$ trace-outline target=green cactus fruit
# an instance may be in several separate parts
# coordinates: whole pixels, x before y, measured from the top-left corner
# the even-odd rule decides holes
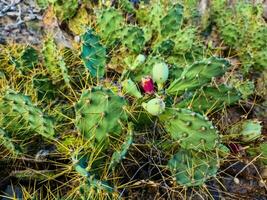
[[[181,185],[186,187],[199,186],[203,185],[208,179],[215,176],[218,170],[218,160],[216,154],[214,154],[207,152],[204,153],[200,152],[196,152],[189,150],[180,149],[169,161],[168,163],[168,167],[173,175],[176,182]]]
[[[56,15],[59,20],[62,21],[70,19],[75,15],[79,6],[79,1],[77,0],[70,0],[66,1],[62,0],[55,0],[57,1],[53,1],[53,8]]]
[[[242,142],[249,142],[253,141],[257,139],[261,136],[261,131],[262,127],[260,123],[257,119],[253,119],[255,120],[245,120],[238,123],[231,127],[229,131],[229,134],[234,134],[240,135],[240,138]]]
[[[163,111],[164,113],[165,108],[165,104],[163,100],[157,97],[153,99],[152,99],[146,103],[142,103],[142,107],[149,113],[152,115],[157,116],[161,114]]]
[[[116,166],[118,164],[124,159],[129,149],[133,142],[133,125],[129,125],[126,138],[124,142],[121,146],[120,149],[113,153],[113,155],[112,155],[109,167],[110,169],[114,169]]]
[[[209,120],[205,117],[199,114],[194,112],[187,109],[167,109],[163,114],[159,116],[160,120],[163,124],[165,129],[170,135],[173,140],[178,140],[182,148],[186,149],[203,150],[211,150],[218,146],[219,142],[219,136],[216,129]]]
[[[120,37],[122,26],[123,28],[124,21],[122,13],[121,13],[116,9],[112,8],[108,8],[101,11],[99,15],[97,17],[97,25],[99,29],[99,36],[104,40],[107,45],[112,45]]]
[[[95,140],[95,143],[98,144],[103,142],[104,144],[108,142],[109,135],[120,135],[122,128],[122,124],[127,118],[125,107],[127,104],[126,100],[122,97],[115,94],[110,90],[101,87],[94,87],[89,90],[85,90],[82,94],[79,100],[75,105],[76,117],[76,125],[79,130],[86,139],[91,139]]]
[[[142,96],[142,95],[139,90],[135,83],[130,79],[127,79],[123,81],[122,84],[123,90],[125,93],[137,98],[141,98]]]
[[[157,83],[159,91],[160,90],[163,88],[163,84],[167,81],[169,74],[169,69],[167,64],[163,62],[159,63],[154,64],[152,71],[152,75],[153,81]]]
[[[106,50],[104,46],[100,43],[100,41],[99,37],[94,34],[92,30],[88,29],[84,35],[82,37],[82,44],[81,55],[83,62],[86,67],[90,72],[93,77],[103,77],[105,73],[106,57]]]
[[[168,12],[160,21],[161,33],[162,37],[166,38],[176,34],[177,31],[179,30],[182,23],[183,15],[183,6],[179,4],[175,4],[172,8],[168,10]]]
[[[132,52],[137,54],[141,52],[143,49],[145,44],[144,31],[140,28],[136,26],[132,26],[128,25],[130,26],[125,27],[122,33],[121,39],[122,38],[121,42],[126,48]]]
[[[208,112],[212,112],[217,111],[221,109],[225,106],[227,106],[231,105],[235,103],[242,98],[240,94],[235,88],[231,88],[223,84],[216,87],[205,87],[196,92],[191,96],[183,100],[177,104],[176,103],[175,107],[180,108],[189,108],[196,112],[201,112],[203,113]]]
[[[1,118],[0,125],[10,132],[18,132],[26,135],[29,131],[43,136],[44,137],[49,139],[53,139],[55,134],[53,122],[50,118],[43,113],[39,108],[34,105],[29,97],[11,90],[8,90],[0,103],[0,107],[1,113],[6,116]]]
[[[166,91],[168,94],[173,95],[179,95],[185,92],[186,91],[191,91],[196,89],[199,87],[201,87],[212,80],[213,77],[217,77],[218,76],[223,75],[230,65],[230,63],[225,59],[215,57],[211,57],[211,58],[201,61],[193,63],[192,65],[185,68],[181,75],[181,77],[173,81]]]
[[[22,148],[18,145],[15,143],[14,142],[9,134],[7,134],[4,130],[0,128],[0,145],[4,146],[6,149],[14,155],[18,155],[22,154]]]

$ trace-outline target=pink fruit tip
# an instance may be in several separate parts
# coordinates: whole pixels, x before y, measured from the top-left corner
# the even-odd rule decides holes
[[[146,76],[142,78],[141,82],[141,86],[144,92],[148,94],[153,94],[154,92],[154,84],[152,79],[151,76]]]

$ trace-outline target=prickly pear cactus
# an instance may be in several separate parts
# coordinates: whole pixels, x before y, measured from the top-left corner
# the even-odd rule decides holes
[[[173,140],[178,141],[181,147],[185,149],[206,150],[212,150],[218,146],[219,142],[219,137],[218,132],[211,122],[203,116],[187,109],[167,109],[163,114],[159,116],[160,120],[163,124],[165,129],[170,135]]]
[[[131,123],[128,128],[127,135],[125,139],[125,140],[121,146],[119,150],[115,151],[112,156],[111,159],[109,167],[110,169],[114,169],[125,157],[129,149],[133,142],[133,126]]]
[[[18,155],[22,153],[22,148],[18,145],[15,143],[14,142],[9,134],[2,129],[0,127],[0,145],[4,146],[6,149],[14,155]]]
[[[121,41],[124,46],[132,52],[137,54],[141,52],[143,50],[145,43],[144,31],[140,28],[136,26],[129,26],[125,27],[122,33],[122,41]]]
[[[238,123],[231,127],[230,131],[229,129],[229,134],[238,135],[239,135],[242,142],[249,142],[253,141],[257,139],[261,136],[261,128],[262,130],[261,122],[257,120],[245,120]]]
[[[108,8],[101,11],[97,18],[97,26],[99,29],[99,34],[102,39],[109,45],[114,43],[120,36],[124,22],[124,20],[122,14],[116,9],[112,8]]]
[[[161,19],[160,23],[161,29],[161,33],[162,37],[169,37],[175,34],[180,28],[182,22],[183,14],[183,6],[179,4],[175,4],[170,10],[169,9],[167,15],[166,15]]]
[[[200,152],[193,152],[195,151],[181,149],[170,159],[168,163],[168,167],[174,177],[174,179],[177,183],[187,187],[203,185],[208,179],[215,176],[217,172],[219,165],[217,157],[216,159],[216,154],[212,154],[207,152],[204,153]]]
[[[75,105],[76,117],[76,125],[83,136],[87,139],[93,139],[97,143],[108,143],[109,136],[120,135],[122,129],[122,125],[123,121],[127,120],[126,109],[127,102],[124,98],[115,94],[109,89],[101,87],[94,87],[89,90],[85,90],[82,94],[79,100]]]
[[[18,132],[22,134],[27,134],[28,132],[32,132],[41,135],[46,138],[53,139],[55,134],[53,123],[53,121],[47,116],[37,107],[34,105],[29,97],[19,93],[17,93],[11,90],[8,90],[5,95],[2,99],[0,105],[1,115],[1,122],[0,120],[1,127],[8,131],[13,132]]]
[[[165,104],[163,100],[157,97],[153,99],[152,99],[146,103],[142,103],[143,108],[149,113],[152,115],[157,116],[161,114],[163,111],[164,113],[165,108]]]
[[[220,85],[216,87],[206,87],[197,91],[187,98],[175,105],[175,107],[180,108],[189,108],[196,112],[200,112],[201,113],[217,111],[225,106],[228,106],[233,104],[239,101],[241,97],[241,96],[239,92],[234,88],[231,88],[225,85]]]
[[[66,1],[62,0],[54,0],[53,2],[52,0],[53,6],[53,8],[56,15],[59,20],[62,21],[72,18],[75,15],[78,8],[79,4],[78,0],[70,0]]]
[[[181,77],[173,81],[166,91],[168,94],[173,95],[178,95],[183,93],[186,91],[190,91],[202,86],[211,81],[212,78],[218,76],[223,75],[230,65],[229,61],[225,59],[215,57],[211,57],[211,58],[201,61],[193,63],[191,66],[185,68],[181,75]]]
[[[49,36],[46,40],[43,45],[43,51],[44,61],[45,66],[47,69],[49,74],[54,82],[58,82],[59,80],[63,79],[67,85],[69,85],[70,79],[68,74],[68,70],[66,65],[60,52],[57,48],[56,44],[51,36]]]
[[[81,39],[82,39],[82,44],[81,55],[83,62],[86,67],[90,72],[90,74],[94,77],[103,77],[105,73],[106,55],[106,50],[104,46],[100,43],[100,41],[99,37],[95,35],[91,29],[88,29],[84,34]]]

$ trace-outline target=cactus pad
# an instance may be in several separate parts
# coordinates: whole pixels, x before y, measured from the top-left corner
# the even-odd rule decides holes
[[[100,43],[100,41],[99,37],[94,34],[92,30],[88,29],[86,32],[82,37],[82,43],[81,56],[85,66],[90,72],[93,77],[103,77],[105,72],[106,56],[106,50],[104,46]]]
[[[121,124],[127,117],[124,108],[127,104],[125,99],[113,93],[111,90],[100,87],[94,87],[90,90],[87,90],[83,92],[79,100],[75,106],[76,114],[76,125],[84,137],[88,139],[94,139],[98,143],[106,141],[109,135],[119,135],[122,129]]]
[[[41,135],[46,138],[52,139],[55,134],[54,130],[53,121],[49,117],[45,116],[41,110],[38,107],[34,106],[30,98],[29,97],[19,93],[17,93],[11,90],[8,90],[0,103],[0,107],[1,113],[5,116],[0,123],[2,127],[11,132],[14,130],[20,130],[20,132],[25,132],[30,131]]]
[[[122,27],[124,21],[122,14],[117,10],[113,8],[109,8],[102,11],[98,17],[97,21],[97,25],[99,29],[100,35],[101,38],[106,41],[107,44],[111,44],[115,42],[115,41],[118,37]]]
[[[168,165],[168,166],[174,177],[177,183],[187,187],[203,185],[209,178],[216,175],[218,168],[218,160],[216,157],[216,155],[199,152],[190,151],[181,149],[169,160]]]
[[[167,109],[163,114],[159,116],[161,121],[164,125],[165,130],[168,132],[173,140],[178,140],[182,148],[186,149],[205,150],[211,150],[215,148],[219,143],[219,136],[216,129],[208,119],[201,115],[197,113],[191,111],[187,109]]]
[[[181,75],[181,77],[173,81],[167,90],[167,93],[171,95],[178,95],[184,93],[182,92],[193,90],[204,85],[209,82],[210,82],[213,77],[217,77],[218,76],[223,75],[230,65],[230,63],[225,59],[218,58],[214,57],[211,57],[211,58],[198,62],[193,63],[191,66],[185,68]]]

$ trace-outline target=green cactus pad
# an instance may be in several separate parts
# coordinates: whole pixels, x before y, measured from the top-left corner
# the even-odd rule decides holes
[[[183,186],[191,187],[192,186],[200,186],[204,184],[208,179],[216,175],[218,168],[218,159],[216,158],[216,154],[212,154],[207,152],[204,153],[200,152],[196,152],[188,150],[181,149],[170,159],[168,163],[168,167],[173,175],[177,183]]]
[[[95,142],[99,143],[102,142],[108,142],[108,135],[120,135],[122,128],[120,124],[128,118],[125,112],[124,107],[128,104],[124,98],[113,93],[111,90],[100,87],[94,87],[90,90],[85,90],[82,94],[79,100],[75,106],[76,116],[76,125],[84,137],[88,139],[95,139]]]
[[[2,121],[0,121],[1,126],[4,127],[8,131],[12,132],[20,130],[20,132],[26,132],[30,131],[43,136],[43,137],[51,139],[54,138],[55,133],[54,130],[53,121],[48,117],[44,115],[44,114],[38,107],[34,106],[30,98],[29,97],[19,93],[17,93],[11,90],[8,90],[0,103],[0,107],[1,113],[5,116]]]
[[[178,140],[182,148],[186,149],[205,150],[211,150],[215,148],[219,143],[219,136],[216,129],[208,119],[201,115],[187,109],[167,109],[163,114],[159,116],[160,120],[163,124],[165,129],[170,135],[173,140]]]
[[[119,38],[124,21],[122,14],[116,9],[112,8],[111,8],[103,10],[102,10],[100,14],[98,15],[97,20],[97,25],[99,29],[99,35],[108,45],[112,44]]]
[[[62,0],[55,0],[57,1],[53,1],[53,8],[57,17],[60,21],[63,21],[71,18],[76,14],[79,4],[78,0],[70,0],[66,1]]]
[[[225,85],[220,85],[217,87],[206,87],[202,89],[201,89],[192,95],[191,97],[187,98],[175,105],[175,107],[180,108],[189,108],[196,112],[200,112],[204,113],[208,111],[209,112],[217,111],[225,106],[228,106],[233,104],[240,100],[241,96],[239,92],[235,89],[229,87]]]
[[[100,41],[99,37],[94,34],[92,30],[88,29],[86,32],[82,37],[82,43],[81,56],[85,66],[90,72],[93,77],[103,77],[105,73],[106,55],[106,50],[104,46],[100,43]]]
[[[110,169],[114,169],[116,166],[118,164],[124,159],[129,149],[133,142],[133,129],[132,125],[129,125],[129,128],[127,132],[127,135],[124,142],[121,146],[119,150],[113,153],[113,155],[112,155],[109,167]]]
[[[122,39],[121,41],[124,46],[131,51],[138,54],[139,53],[142,51],[145,44],[144,31],[140,28],[136,26],[126,26],[128,27],[124,28],[122,35]]]
[[[179,4],[176,4],[169,10],[168,11],[167,15],[166,15],[162,18],[160,22],[161,30],[161,35],[166,38],[167,37],[174,35],[180,28],[182,22],[183,16],[183,6]]]
[[[44,56],[45,67],[46,67],[50,76],[54,82],[58,82],[56,81],[63,79],[67,85],[69,85],[70,79],[68,74],[68,70],[63,58],[60,52],[57,48],[56,44],[54,40],[50,35],[46,40],[43,45],[43,50],[42,52]]]
[[[179,95],[185,92],[186,91],[190,91],[202,86],[211,81],[212,78],[218,76],[223,75],[230,65],[230,63],[225,59],[215,57],[211,57],[211,58],[201,61],[193,63],[192,65],[185,68],[181,75],[181,77],[173,81],[167,90],[167,93],[171,95]]]

